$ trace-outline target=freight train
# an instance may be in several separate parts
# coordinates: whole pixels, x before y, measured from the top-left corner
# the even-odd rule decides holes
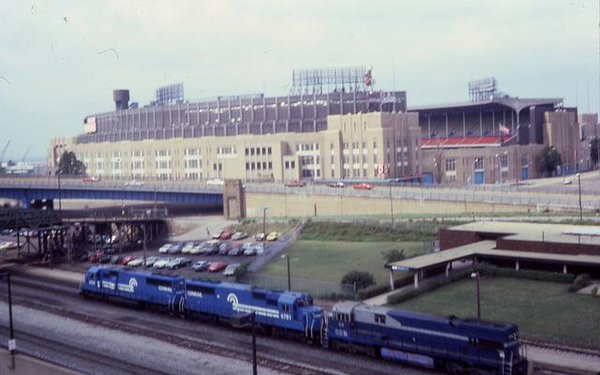
[[[238,322],[242,316],[253,314],[257,326],[264,332],[293,338],[332,350],[343,350],[453,373],[463,372],[485,374],[519,375],[527,373],[527,361],[521,353],[518,337],[518,328],[515,324],[451,317],[446,319],[424,314],[368,305],[360,302],[350,301],[336,303],[330,313],[313,304],[313,299],[307,294],[290,291],[269,290],[236,283],[193,280],[187,280],[182,277],[158,275],[110,267],[95,266],[88,269],[81,284],[80,291],[82,295],[131,301],[144,306],[153,306],[176,312],[186,316],[202,315],[223,322]]]

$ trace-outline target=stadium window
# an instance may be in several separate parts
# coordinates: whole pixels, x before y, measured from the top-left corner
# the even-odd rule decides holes
[[[285,161],[285,169],[289,169],[289,161]]]
[[[268,169],[267,168],[267,163],[266,162],[262,162],[263,171],[264,170]]]
[[[245,154],[246,156],[249,155],[249,149],[247,148],[245,148]]]
[[[295,169],[295,161],[291,161],[291,169]]]
[[[272,167],[272,162],[268,162],[268,169],[270,170],[274,169]]]
[[[255,154],[255,150],[256,149],[252,148],[250,150],[251,155],[254,155]]]
[[[256,149],[256,155],[261,155],[261,149],[262,148],[258,147]]]
[[[245,165],[246,168],[244,169],[249,170],[249,168],[250,166],[248,162],[246,162]]]
[[[265,155],[266,155],[266,148],[264,147],[262,147],[262,154]]]
[[[251,164],[251,170],[255,170],[255,164],[253,161]]]
[[[272,149],[273,148],[269,147],[267,149],[267,154],[270,155],[272,154]]]

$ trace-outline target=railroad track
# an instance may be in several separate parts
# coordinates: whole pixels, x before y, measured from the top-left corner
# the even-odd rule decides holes
[[[539,348],[553,352],[558,356],[564,353],[571,354],[576,354],[581,357],[590,361],[597,363],[597,369],[593,370],[587,370],[571,368],[567,365],[555,365],[543,363],[533,363],[534,374],[547,375],[596,375],[600,374],[600,350],[597,349],[565,344],[554,342],[530,338],[523,338],[519,341],[527,346],[527,348]]]
[[[251,363],[253,358],[250,346],[240,347],[240,337],[245,340],[249,335],[227,327],[208,324],[198,324],[193,321],[169,318],[164,314],[147,313],[138,309],[126,309],[121,306],[111,306],[101,302],[90,301],[83,304],[76,294],[77,288],[71,283],[60,282],[51,284],[30,278],[26,279],[15,275],[13,281],[16,290],[13,294],[13,299],[16,304],[51,313],[95,325],[163,341],[182,347]],[[399,373],[431,374],[431,371],[406,367],[393,363],[313,348],[283,339],[261,336],[258,341],[258,366],[290,374],[314,375],[329,374],[395,374]],[[98,310],[112,312],[113,316],[102,316]],[[158,325],[161,329],[151,329],[147,328]],[[0,295],[7,295],[0,287]]]
[[[76,358],[86,363],[89,368],[95,369],[90,374],[99,372],[108,373],[115,375],[139,374],[140,375],[169,375],[169,374],[152,368],[116,358],[107,356],[97,351],[86,350],[78,346],[72,346],[64,342],[18,330],[14,332],[18,338],[19,346],[19,351],[59,366],[65,367],[69,364],[56,358]],[[0,337],[8,339],[8,332],[7,327],[0,327]],[[80,368],[76,371],[82,371]]]

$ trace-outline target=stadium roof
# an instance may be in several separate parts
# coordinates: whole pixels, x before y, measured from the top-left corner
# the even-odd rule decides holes
[[[456,148],[479,147],[491,147],[495,146],[498,147],[513,139],[516,135],[511,136],[502,136],[480,137],[450,138],[426,138],[422,139],[422,149],[439,148]]]
[[[503,106],[508,107],[516,111],[532,106],[543,105],[559,105],[563,103],[563,98],[524,98],[526,99],[507,97],[494,97],[489,100],[474,102],[465,102],[442,104],[438,104],[421,106],[411,107],[406,110],[409,112],[446,111],[452,109],[465,109],[469,108],[474,109],[478,109],[489,106],[493,104],[497,104]]]

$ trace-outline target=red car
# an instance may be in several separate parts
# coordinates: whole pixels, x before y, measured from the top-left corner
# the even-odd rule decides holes
[[[373,189],[374,186],[370,184],[366,183],[361,183],[353,185],[353,188],[356,190],[369,190]]]
[[[93,183],[98,181],[98,178],[94,176],[88,176],[90,177],[85,177],[81,180],[84,182],[86,182]]]
[[[209,265],[208,270],[210,272],[219,272],[223,270],[227,267],[227,263],[218,261],[216,262],[214,262]]]

